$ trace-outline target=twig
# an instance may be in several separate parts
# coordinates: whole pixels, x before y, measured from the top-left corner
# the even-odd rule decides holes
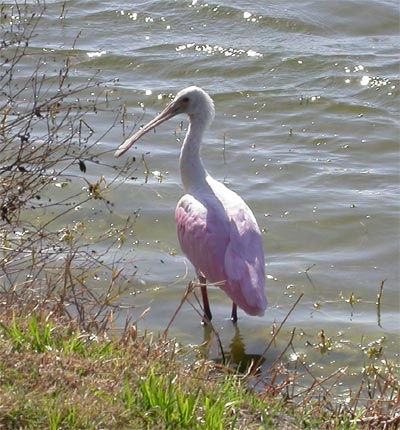
[[[380,287],[380,289],[377,295],[377,300],[376,304],[377,308],[377,323],[380,328],[382,328],[381,323],[381,304],[383,289],[386,279],[385,279],[381,282]]]

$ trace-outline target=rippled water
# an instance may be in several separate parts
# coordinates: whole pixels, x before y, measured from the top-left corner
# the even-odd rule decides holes
[[[146,110],[140,124],[149,120],[166,105],[166,97],[191,84],[201,86],[211,94],[216,104],[216,118],[204,142],[203,159],[210,173],[243,196],[253,210],[265,234],[264,239],[269,307],[264,318],[252,318],[240,312],[239,328],[248,353],[261,353],[270,336],[272,324],[282,320],[300,293],[305,294],[286,324],[287,333],[295,326],[307,340],[314,342],[321,328],[337,342],[337,350],[327,358],[318,358],[328,367],[361,359],[351,348],[385,337],[391,355],[398,355],[399,299],[399,61],[399,15],[397,1],[230,1],[175,1],[143,0],[138,2],[92,1],[69,1],[60,19],[61,2],[49,2],[46,16],[47,32],[39,31],[34,43],[38,49],[52,49],[61,56],[71,53],[71,46],[79,33],[73,53],[75,79],[83,81],[95,71],[104,80],[117,79],[112,85],[128,108],[127,122],[131,127]],[[137,316],[148,306],[152,308],[138,327],[155,331],[164,329],[174,313],[187,284],[195,274],[180,252],[174,225],[174,207],[182,192],[178,169],[179,139],[184,135],[179,124],[183,118],[170,121],[142,140],[127,155],[139,158],[145,153],[149,170],[162,172],[162,182],[155,177],[146,178],[139,160],[137,180],[129,180],[113,190],[114,216],[119,219],[140,209],[133,244],[126,244],[121,253],[134,249],[138,293],[125,299],[138,307]],[[180,340],[199,343],[203,335],[198,316],[189,305],[184,305],[169,331]],[[211,303],[216,327],[227,347],[235,332],[229,321],[230,302],[222,292],[211,291]],[[115,131],[103,142],[109,148],[116,148],[124,138]],[[113,119],[105,112],[97,116],[99,132]],[[377,316],[376,297],[383,280],[384,284],[381,312]],[[298,345],[308,354],[313,355],[299,338]],[[352,307],[349,302],[352,293],[358,300]],[[108,172],[89,172],[95,177]]]

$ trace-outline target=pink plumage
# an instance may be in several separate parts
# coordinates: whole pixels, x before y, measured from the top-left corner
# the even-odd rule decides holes
[[[206,92],[197,87],[188,87],[178,93],[174,100],[154,119],[121,145],[116,152],[116,156],[122,155],[145,133],[170,118],[180,113],[186,113],[189,117],[189,128],[181,149],[180,166],[182,182],[186,193],[178,203],[175,214],[179,241],[183,251],[193,265],[200,280],[205,314],[202,321],[209,322],[211,317],[206,287],[206,280],[222,289],[231,299],[233,303],[231,319],[237,321],[236,305],[250,315],[263,315],[267,305],[265,293],[265,268],[261,234],[253,213],[240,196],[210,176],[204,167],[200,155],[200,145],[204,132],[214,117],[214,106],[212,100]]]
[[[208,192],[195,192],[183,196],[177,205],[175,216],[179,241],[182,249],[195,268],[198,275],[202,276],[210,282],[224,290],[231,300],[247,313],[251,315],[263,315],[266,307],[266,300],[264,292],[265,281],[264,264],[264,257],[260,232],[252,212],[239,196],[209,176],[206,181],[211,185]]]

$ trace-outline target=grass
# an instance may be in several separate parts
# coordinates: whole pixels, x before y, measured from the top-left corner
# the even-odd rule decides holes
[[[106,332],[98,336],[83,332],[72,321],[68,324],[46,314],[35,314],[23,319],[4,309],[1,314],[0,340],[0,429],[144,429],[222,429],[338,429],[396,429],[400,422],[398,410],[399,394],[398,380],[388,366],[386,380],[376,376],[365,380],[373,397],[365,401],[361,398],[362,387],[346,405],[333,403],[328,394],[325,398],[315,396],[314,387],[310,387],[299,397],[290,397],[282,381],[253,390],[249,388],[255,375],[237,373],[230,368],[204,359],[198,359],[194,349],[180,346],[175,341],[162,337],[155,339],[149,335],[138,337],[128,330],[122,338],[110,339]],[[295,380],[291,374],[289,383]]]
[[[159,339],[154,342],[152,338],[109,340],[106,336],[95,338],[83,334],[77,329],[66,329],[61,325],[55,325],[43,319],[39,322],[38,316],[32,316],[25,321],[19,323],[14,316],[8,325],[3,322],[1,326],[0,415],[0,428],[66,428],[73,429],[106,428],[113,429],[130,428],[167,429],[186,428],[225,429],[237,420],[232,418],[234,409],[247,401],[240,379],[231,377],[221,383],[218,378],[210,378],[213,368],[211,363],[194,363],[186,368],[179,359],[187,353],[177,349],[175,342]],[[245,423],[255,420],[249,416]]]

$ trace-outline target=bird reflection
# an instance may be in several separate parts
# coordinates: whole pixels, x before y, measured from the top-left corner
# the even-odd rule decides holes
[[[261,367],[265,360],[263,356],[259,354],[247,354],[245,350],[245,345],[241,334],[238,325],[234,324],[235,333],[230,342],[228,351],[224,350],[221,341],[217,332],[209,325],[204,326],[204,353],[209,359],[214,354],[215,346],[218,345],[217,358],[212,358],[215,362],[223,364],[233,368],[239,373],[259,373]]]

